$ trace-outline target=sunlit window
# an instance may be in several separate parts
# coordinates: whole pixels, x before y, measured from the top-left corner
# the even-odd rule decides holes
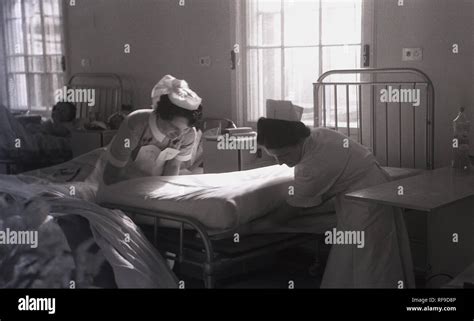
[[[63,48],[63,42],[61,4],[61,0],[1,0],[3,14],[4,32],[8,98],[10,110],[34,111],[38,113],[46,113],[54,103],[54,91],[63,85],[63,70],[62,66]]]
[[[309,125],[313,125],[313,84],[322,72],[333,69],[360,68],[361,37],[361,0],[246,0],[245,20],[246,32],[246,94],[246,120],[252,122],[265,115],[266,99],[288,100],[304,108],[303,121]],[[334,113],[328,112],[329,123],[334,120]],[[355,103],[352,112],[356,109]]]

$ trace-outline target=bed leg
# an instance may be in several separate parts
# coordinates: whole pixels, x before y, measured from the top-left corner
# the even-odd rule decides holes
[[[314,262],[309,268],[309,272],[310,276],[315,277],[323,274],[324,272],[322,264],[322,260],[320,243],[319,237],[315,242],[316,246],[316,250],[315,253]]]
[[[215,277],[209,274],[205,274],[204,277],[205,288],[210,289],[211,289],[215,288],[215,284],[216,282]]]

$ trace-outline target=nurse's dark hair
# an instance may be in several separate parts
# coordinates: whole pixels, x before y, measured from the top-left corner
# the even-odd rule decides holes
[[[160,118],[169,121],[173,120],[176,117],[183,117],[187,119],[190,127],[194,126],[201,120],[202,116],[202,110],[203,108],[201,104],[197,110],[193,111],[182,108],[173,104],[167,95],[161,95],[160,100],[155,107],[155,111]]]
[[[268,149],[278,149],[297,145],[301,140],[306,138],[311,134],[311,130],[301,122],[297,121],[291,121],[275,119],[270,119],[262,117],[258,120],[257,127],[257,143],[262,146],[264,146]]]

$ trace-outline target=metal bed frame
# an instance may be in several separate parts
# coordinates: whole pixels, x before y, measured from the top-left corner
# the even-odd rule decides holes
[[[385,156],[385,166],[389,166],[389,135],[394,132],[389,130],[388,105],[393,103],[385,103],[385,119],[382,119],[382,131],[377,131],[377,123],[380,119],[377,112],[376,89],[382,85],[386,90],[388,86],[395,86],[400,90],[404,87],[411,87],[415,90],[419,87],[425,87],[425,104],[426,108],[425,129],[425,169],[433,169],[434,165],[434,117],[435,93],[432,81],[423,71],[412,68],[369,68],[365,69],[355,69],[333,70],[323,73],[313,85],[314,101],[314,123],[316,127],[328,127],[328,111],[326,92],[328,87],[332,87],[333,89],[335,124],[334,129],[339,131],[338,107],[338,88],[343,87],[346,97],[345,112],[347,125],[344,129],[348,136],[351,136],[349,91],[351,86],[357,88],[358,104],[357,113],[358,133],[357,138],[358,142],[372,149],[373,154],[378,158]],[[402,143],[402,124],[408,123],[402,121],[402,103],[397,103],[398,107],[398,129],[399,133],[398,142],[399,147],[398,154],[398,167],[404,167],[402,159],[403,154]],[[416,135],[416,119],[415,108],[413,108],[411,129],[413,136],[413,162],[409,167],[417,168],[416,159],[417,152]],[[370,115],[370,142],[363,141],[363,106],[370,108],[366,110]],[[345,75],[368,76],[372,79],[366,81],[327,81],[326,79],[335,75],[340,76]],[[377,148],[377,141],[382,135],[383,129],[385,129],[385,155],[380,154]],[[409,75],[417,79],[408,81],[404,80],[399,81],[390,79],[393,75],[404,76]],[[370,92],[368,104],[363,104],[363,94],[366,90],[367,87]],[[390,80],[377,80],[381,77],[386,77]]]
[[[66,87],[74,89],[91,89],[95,90],[95,94],[96,102],[95,106],[90,107],[85,103],[76,103],[79,118],[84,119],[90,119],[91,113],[93,110],[97,115],[96,120],[107,121],[107,118],[114,113],[121,111],[124,104],[133,105],[133,96],[130,89],[126,89],[125,86],[124,79],[118,75],[113,73],[78,73],[71,76]]]
[[[233,272],[229,272],[230,268],[237,267],[248,272],[254,268],[249,262],[316,239],[318,236],[307,234],[272,234],[269,240],[267,235],[261,235],[257,246],[251,246],[249,250],[237,251],[233,254],[219,253],[215,246],[217,242],[227,240],[221,235],[217,237],[210,236],[205,226],[196,219],[173,213],[159,212],[138,208],[106,203],[102,203],[101,206],[111,209],[118,209],[125,212],[135,220],[137,216],[153,218],[153,243],[167,259],[173,260],[178,266],[175,272],[185,275],[203,279],[206,288],[215,288],[217,276],[231,276]],[[179,243],[171,242],[165,238],[160,238],[160,233],[169,230],[176,230],[176,228],[162,228],[160,220],[178,223],[177,235]],[[186,239],[186,231],[198,234],[192,242],[200,241],[202,247],[197,244],[190,246]],[[225,235],[232,237],[232,233]],[[262,244],[262,238],[266,238]]]

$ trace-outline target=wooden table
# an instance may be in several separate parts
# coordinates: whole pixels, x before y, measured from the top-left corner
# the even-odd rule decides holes
[[[445,167],[423,173],[419,175],[398,180],[349,193],[345,195],[348,199],[398,207],[403,210],[412,248],[413,260],[418,270],[424,274],[427,281],[434,276],[439,282],[448,280],[442,276],[448,274],[454,277],[474,262],[474,168],[469,172],[461,172],[449,167]],[[454,242],[455,236],[459,236],[459,242]]]

